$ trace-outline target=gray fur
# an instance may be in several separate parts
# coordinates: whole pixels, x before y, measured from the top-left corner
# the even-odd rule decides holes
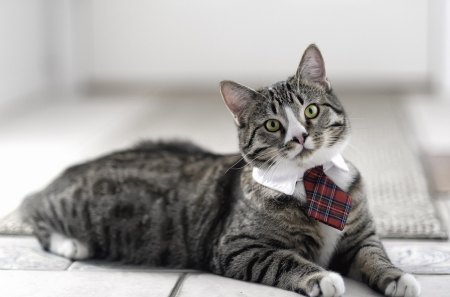
[[[308,104],[315,103],[320,107],[320,115],[312,121],[299,116],[299,120],[306,128],[317,149],[304,151],[292,161],[310,167],[320,164],[323,160],[316,160],[317,151],[323,147],[341,150],[350,134],[349,123],[343,108],[325,77],[325,72],[314,72],[314,81],[309,81],[307,68],[286,80],[256,91],[231,82],[222,82],[224,97],[225,101],[237,120],[241,154],[231,155],[216,155],[187,143],[161,143],[147,142],[124,151],[116,152],[92,161],[69,168],[49,186],[25,200],[22,207],[24,216],[33,226],[34,232],[45,250],[49,248],[50,233],[57,232],[86,244],[91,258],[118,260],[127,263],[169,267],[201,269],[232,278],[261,283],[309,295],[329,269],[360,278],[377,291],[384,292],[389,282],[397,280],[404,273],[391,264],[376,234],[374,224],[368,209],[361,177],[356,168],[348,162],[352,179],[348,192],[353,200],[353,207],[346,226],[328,265],[321,267],[316,263],[325,238],[318,232],[320,223],[307,216],[302,197],[289,196],[267,188],[255,182],[251,175],[253,166],[264,167],[275,166],[280,158],[285,158],[293,143],[282,143],[284,132],[271,133],[264,129],[266,119],[274,118],[285,121],[283,106],[289,106],[297,114],[301,115]],[[240,102],[230,102],[239,97]]]

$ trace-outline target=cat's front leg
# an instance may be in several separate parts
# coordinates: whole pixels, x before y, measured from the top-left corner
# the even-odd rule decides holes
[[[347,191],[352,198],[353,202],[352,208],[343,234],[330,264],[330,268],[341,272],[366,283],[371,287],[387,296],[396,296],[415,297],[420,295],[420,285],[412,275],[405,273],[401,270],[393,265],[387,255],[376,233],[374,223],[368,208],[364,187],[359,173],[353,165],[347,162],[350,169],[346,174],[339,171],[333,172],[331,169],[327,174],[331,178],[343,189]]]
[[[416,297],[420,295],[420,285],[417,281],[411,274],[405,273],[401,270],[393,265],[389,259],[381,243],[376,236],[371,236],[362,242],[358,247],[358,251],[350,267],[349,275],[354,277],[359,278],[373,288],[387,296],[403,297]]]
[[[241,280],[255,282],[277,287],[313,297],[338,297],[343,295],[345,291],[345,287],[343,279],[338,273],[328,271],[308,260],[304,258],[293,250],[268,248],[259,243],[250,243],[240,246],[230,246],[226,247],[222,246],[219,250],[219,254],[215,257],[212,269],[214,273]]]
[[[416,297],[420,295],[420,285],[413,276],[404,272],[393,265],[387,255],[381,242],[375,232],[374,224],[366,208],[365,203],[360,203],[354,207],[344,234],[339,245],[335,256],[331,264],[331,268],[347,273],[351,277],[364,282],[377,291],[387,296],[403,297]]]

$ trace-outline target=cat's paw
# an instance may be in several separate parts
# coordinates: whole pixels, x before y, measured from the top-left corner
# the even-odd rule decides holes
[[[421,287],[417,280],[410,274],[403,274],[397,281],[393,281],[389,283],[385,291],[385,296],[396,297],[416,297],[420,295]]]
[[[314,285],[312,290],[308,294],[309,296],[314,297],[338,297],[342,296],[345,292],[345,287],[343,279],[339,274],[333,272],[329,272]]]
[[[79,241],[75,239],[67,237],[58,233],[52,233],[50,239],[50,246],[49,248],[51,252],[69,259],[77,260],[81,260],[89,258],[89,251],[87,246],[83,244]]]

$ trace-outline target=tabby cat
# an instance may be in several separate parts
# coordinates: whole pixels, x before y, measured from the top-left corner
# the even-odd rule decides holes
[[[322,55],[315,45],[311,45],[305,50],[295,76],[256,91],[231,81],[223,81],[220,86],[224,101],[234,117],[238,130],[240,154],[218,155],[188,143],[178,142],[146,142],[126,150],[113,153],[89,162],[71,167],[42,191],[28,197],[22,205],[22,215],[33,227],[34,233],[45,250],[72,259],[98,259],[117,260],[127,263],[166,267],[199,269],[232,278],[269,285],[311,296],[342,296],[345,290],[342,274],[364,281],[372,288],[388,296],[419,296],[420,286],[413,276],[403,272],[391,263],[376,233],[374,223],[368,209],[361,176],[354,166],[339,156],[350,138],[349,120],[326,77]],[[291,181],[292,191],[280,191],[264,184],[264,177],[269,183],[287,172],[302,173],[309,169],[326,163],[336,158],[341,160],[341,166],[333,166],[326,171],[326,175],[352,198],[352,206],[344,229],[340,231],[308,216],[303,182]]]

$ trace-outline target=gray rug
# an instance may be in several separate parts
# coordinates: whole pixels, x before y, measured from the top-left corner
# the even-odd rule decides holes
[[[406,122],[402,116],[399,100],[391,100],[376,98],[356,98],[343,101],[353,124],[353,138],[344,155],[359,168],[366,183],[370,207],[374,216],[379,234],[385,238],[410,238],[445,239],[447,236],[428,191],[427,183],[424,172],[421,166],[416,147],[412,144]],[[12,213],[8,216],[0,219],[0,234],[30,234],[30,228],[22,223],[16,214]]]
[[[420,162],[417,147],[412,139],[412,132],[402,111],[400,100],[393,100],[374,98],[370,100],[358,98],[344,101],[353,124],[353,135],[350,147],[345,151],[345,156],[359,168],[365,181],[369,202],[380,236],[384,238],[403,238],[446,239],[447,235],[429,192],[426,177]]]

